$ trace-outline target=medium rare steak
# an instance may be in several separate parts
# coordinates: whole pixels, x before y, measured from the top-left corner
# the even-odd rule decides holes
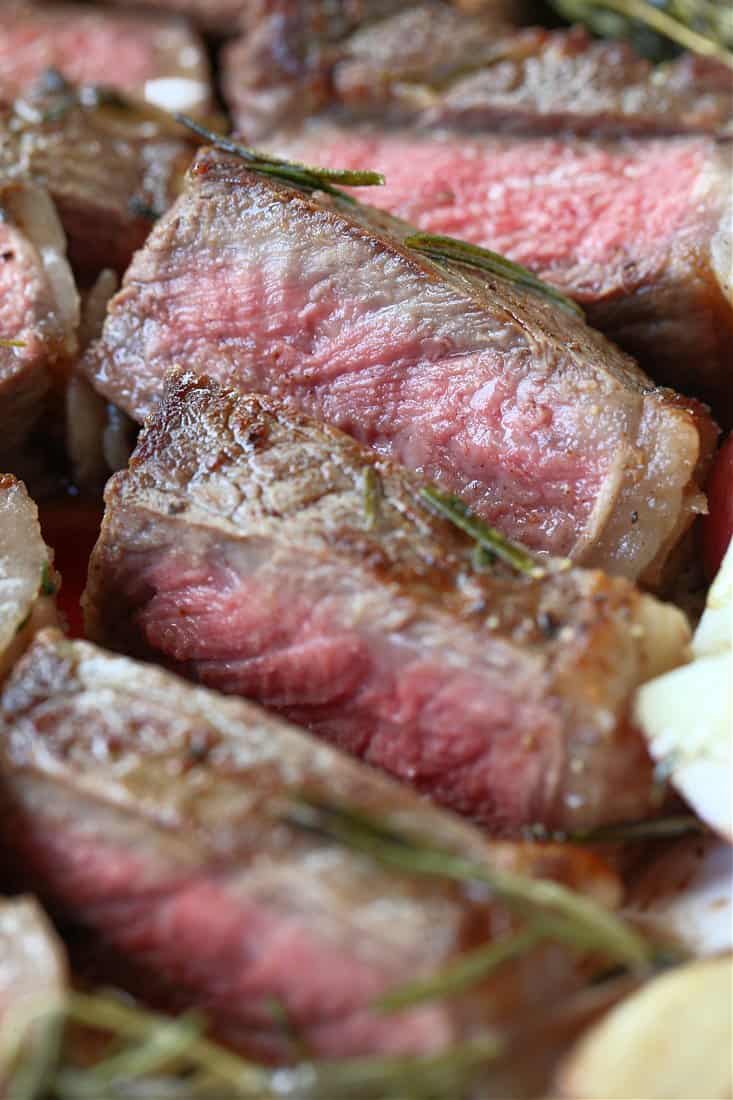
[[[76,352],[76,329],[79,313],[79,299],[66,256],[66,240],[53,205],[45,190],[26,181],[4,182],[0,175],[0,453],[3,463],[8,461],[26,438],[43,411],[55,373],[64,371]]]
[[[37,507],[28,494],[24,484],[7,473],[0,476],[0,680],[4,676],[37,630],[56,621],[54,596],[57,585],[57,578],[52,565],[52,553],[42,540]]]
[[[32,898],[0,898],[0,1034],[4,1028],[27,1027],[41,1005],[47,1014],[61,1001],[67,980],[66,964],[62,947],[42,910]],[[15,1063],[15,1050],[6,1043],[0,1051],[0,1087],[3,1096],[11,1099],[20,1093],[6,1091]],[[21,1056],[31,1060],[34,1040],[38,1043],[39,1053],[44,1049],[42,1031],[30,1027],[27,1043],[22,1045]]]
[[[435,2],[399,10],[380,22],[359,28],[333,42],[325,32],[296,33],[294,25],[272,16],[226,49],[224,87],[237,127],[251,140],[267,140],[278,127],[292,127],[312,113],[331,112],[339,117],[424,126],[447,125],[481,131],[496,129],[525,133],[641,133],[728,132],[733,118],[733,74],[727,69],[694,67],[686,59],[655,68],[624,42],[594,40],[580,28],[550,31],[539,27],[497,33],[496,13],[468,15]]]
[[[371,1008],[376,997],[406,982],[433,974],[479,943],[508,932],[513,925],[507,907],[481,889],[389,869],[305,824],[332,821],[323,804],[378,819],[381,830],[393,829],[496,870],[569,881],[589,894],[617,901],[617,880],[590,855],[560,848],[487,843],[481,835],[398,786],[250,705],[187,686],[171,675],[50,632],[40,635],[2,693],[1,812],[4,839],[39,890],[58,913],[86,926],[102,945],[129,960],[128,977],[137,971],[157,986],[177,990],[177,1005],[195,1004],[228,1043],[274,1060],[294,1057],[288,1027],[313,1055],[429,1052],[482,1034],[494,1024],[509,1029],[551,992],[556,996],[573,983],[575,967],[563,948],[548,945],[506,966],[493,978],[451,998],[430,1000],[390,1017]]]
[[[420,498],[421,481],[369,452],[341,433],[295,414],[268,398],[224,392],[206,380],[177,376],[158,415],[147,425],[128,468],[108,482],[103,529],[92,557],[85,601],[88,635],[96,641],[143,658],[161,660],[214,688],[251,697],[499,832],[529,825],[568,829],[641,818],[659,804],[650,762],[628,715],[636,685],[681,660],[689,633],[682,613],[598,572],[553,567],[539,580],[505,567],[476,572],[472,564],[473,542],[444,519],[434,518]]]
[[[412,228],[336,194],[311,194],[252,171],[240,158],[203,149],[189,173],[185,193],[158,224],[125,275],[123,287],[111,303],[101,340],[87,354],[82,365],[101,393],[140,421],[161,397],[166,371],[176,363],[236,386],[285,398],[465,497],[481,516],[529,545],[634,578],[656,581],[667,557],[703,503],[696,480],[712,446],[711,425],[699,407],[653,387],[637,367],[569,309],[538,293],[462,263],[437,263],[404,243]]]
[[[122,273],[148,234],[154,221],[174,200],[194,150],[185,132],[165,115],[140,108],[109,90],[92,86],[75,89],[53,72],[5,109],[0,109],[0,175],[9,178],[31,178],[48,188],[57,208],[69,242],[69,255],[76,275],[84,284],[92,283],[102,268],[112,268]]]
[[[0,12],[0,100],[12,101],[48,69],[56,70],[72,83],[110,85],[165,109],[187,111],[192,114],[207,113],[213,106],[208,62],[202,43],[184,22],[159,16],[105,12],[74,4],[31,4],[24,0],[4,0]]]
[[[486,135],[470,137],[439,129],[429,132],[362,129],[315,123],[297,134],[273,139],[272,148],[282,155],[343,169],[368,165],[385,173],[386,186],[362,191],[364,197],[429,232],[456,236],[500,252],[526,266],[582,304],[590,321],[637,358],[656,380],[709,400],[719,418],[733,424],[733,372],[730,368],[733,337],[733,258],[731,251],[733,157],[730,148],[705,139],[641,140],[602,143],[561,138],[510,138]]]

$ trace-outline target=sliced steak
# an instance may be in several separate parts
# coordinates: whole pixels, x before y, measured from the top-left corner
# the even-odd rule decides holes
[[[46,187],[54,200],[69,241],[69,255],[75,272],[82,283],[91,283],[103,268],[112,268],[122,273],[148,234],[154,221],[174,200],[194,150],[186,134],[173,120],[157,112],[151,113],[105,89],[89,86],[77,90],[54,74],[33,87],[0,114],[0,177],[33,179]]]
[[[49,1013],[61,1002],[67,980],[67,970],[63,949],[42,910],[32,898],[0,898],[0,1032],[6,1027],[28,1030],[27,1042],[21,1045],[21,1056],[29,1060],[33,1057],[33,1041],[43,1050],[42,1025],[32,1026],[38,1012]],[[6,1092],[16,1060],[5,1043],[0,1052],[0,1088],[3,1096],[11,1098],[20,1093]]]
[[[0,100],[12,101],[47,70],[59,71],[71,83],[110,85],[165,109],[186,111],[193,114],[207,113],[212,107],[212,94],[208,60],[202,43],[183,21],[150,15],[104,12],[76,4],[29,3],[25,0],[5,0],[0,11]]]
[[[3,182],[0,177],[0,455],[3,463],[8,462],[26,438],[42,412],[55,375],[63,373],[76,351],[76,329],[79,313],[79,299],[66,256],[66,240],[53,205],[44,189],[25,181]]]
[[[37,630],[56,621],[54,596],[58,581],[52,565],[53,555],[42,539],[36,505],[29,496],[23,483],[8,474],[0,475],[0,679],[4,676],[16,658],[21,653]]]
[[[146,427],[128,468],[108,482],[103,528],[91,561],[85,604],[88,635],[96,641],[143,658],[166,661],[181,672],[225,692],[251,697],[499,832],[538,823],[547,828],[578,828],[642,817],[659,802],[643,740],[629,722],[629,702],[638,683],[681,660],[689,633],[682,613],[598,572],[553,567],[545,578],[534,579],[505,568],[476,573],[472,564],[473,541],[421,504],[420,481],[338,433],[259,395],[239,396],[186,374],[175,379],[159,414]]]
[[[633,363],[570,311],[537,293],[462,264],[438,264],[403,244],[411,228],[379,212],[333,195],[309,194],[250,171],[240,158],[203,150],[190,170],[185,194],[160,221],[127,272],[122,289],[111,302],[102,338],[85,356],[84,367],[104,396],[141,421],[160,398],[167,369],[178,363],[242,388],[283,397],[462,495],[486,519],[531,546],[654,583],[671,551],[703,503],[696,480],[712,445],[711,425],[700,408],[653,387]]]
[[[470,15],[435,2],[399,10],[385,19],[334,39],[325,31],[273,15],[228,47],[224,56],[224,87],[236,124],[249,140],[268,139],[275,128],[294,127],[311,113],[330,112],[339,117],[422,126],[447,125],[481,131],[497,129],[526,133],[569,131],[576,133],[728,133],[733,117],[733,73],[725,81],[720,69],[695,69],[685,60],[655,68],[624,42],[594,40],[580,28],[550,31],[537,27],[498,33],[496,11]]]
[[[366,0],[362,3],[334,5],[319,1],[300,4],[285,2],[251,4],[243,36],[227,48],[224,54],[224,90],[236,122],[247,134],[249,140],[259,140],[284,124],[291,125],[315,112],[342,103],[357,104],[360,113],[370,98],[380,117],[393,109],[391,88],[405,95],[430,73],[437,82],[487,62],[494,56],[497,28],[505,29],[517,6],[501,0],[475,5],[475,13],[436,0],[406,6],[391,0]]]
[[[385,188],[364,190],[363,197],[432,233],[453,235],[508,255],[583,304],[590,321],[639,359],[655,380],[709,400],[720,419],[733,423],[733,375],[730,350],[733,339],[733,257],[731,250],[733,155],[730,147],[702,139],[596,142],[551,138],[469,137],[443,130],[422,133],[313,124],[299,133],[274,139],[271,147],[282,155],[334,167],[372,167],[385,173]]]
[[[506,907],[473,887],[386,869],[328,836],[297,825],[292,815],[304,813],[303,800],[344,808],[486,866],[536,877],[552,876],[612,902],[618,898],[617,881],[590,856],[567,849],[495,844],[406,791],[250,705],[187,686],[172,675],[47,631],[16,669],[2,696],[2,828],[5,841],[55,911],[87,926],[99,943],[129,960],[129,974],[139,972],[159,989],[176,990],[176,1005],[196,1004],[222,1038],[239,1048],[279,1061],[294,1056],[282,1016],[313,1055],[429,1052],[476,1036],[492,1025],[509,1028],[551,991],[555,997],[575,981],[575,966],[562,948],[549,945],[507,966],[469,992],[420,1004],[393,1017],[372,1010],[375,997],[407,981],[433,974],[478,943],[507,932],[513,924]]]

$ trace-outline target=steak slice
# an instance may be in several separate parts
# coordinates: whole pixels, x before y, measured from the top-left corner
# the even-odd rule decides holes
[[[55,375],[63,373],[76,352],[76,329],[79,313],[78,295],[66,257],[66,240],[53,205],[44,189],[24,181],[8,182],[0,179],[0,454],[3,464],[10,462],[40,416]]]
[[[164,109],[200,114],[210,112],[213,103],[209,67],[203,44],[183,21],[153,15],[110,13],[75,4],[29,3],[25,0],[5,0],[0,11],[0,99],[11,102],[47,70],[59,71],[71,83],[109,85]]]
[[[161,397],[166,371],[177,363],[235,386],[284,398],[465,497],[481,516],[528,545],[655,583],[670,552],[703,504],[697,482],[712,445],[712,427],[700,407],[653,387],[633,363],[572,312],[534,292],[463,264],[439,264],[403,244],[411,227],[337,195],[309,194],[250,170],[240,158],[202,150],[189,173],[185,193],[158,224],[126,273],[123,287],[110,304],[101,340],[85,355],[82,365],[101,393],[140,421]]]
[[[421,504],[421,481],[362,448],[343,434],[301,416],[265,397],[225,392],[206,380],[177,375],[158,415],[147,425],[127,470],[109,480],[101,535],[91,559],[85,602],[87,633],[95,641],[146,659],[163,660],[190,677],[226,692],[251,697],[500,833],[536,823],[551,829],[572,829],[641,818],[658,804],[649,758],[628,714],[637,684],[682,660],[689,633],[681,612],[640,593],[628,582],[595,572],[555,567],[537,580],[505,568],[476,573],[472,565],[473,541]]]
[[[371,108],[381,116],[393,110],[392,96],[408,95],[430,71],[436,80],[444,81],[456,72],[476,67],[494,57],[497,28],[505,29],[518,6],[503,0],[474,5],[475,11],[467,12],[439,0],[408,6],[391,0],[366,0],[362,3],[333,5],[319,0],[298,4],[285,2],[250,4],[243,36],[224,49],[224,91],[236,123],[246,132],[249,140],[259,140],[284,124],[292,125],[311,114],[335,104],[348,103],[362,112],[372,96]]]
[[[19,654],[24,650],[34,633],[42,627],[54,622],[56,618],[54,596],[57,585],[57,578],[52,566],[53,554],[45,544],[41,534],[37,507],[28,494],[24,484],[8,474],[0,475],[0,680],[5,675]]]
[[[596,142],[559,138],[518,138],[484,135],[468,137],[442,129],[427,132],[358,128],[313,123],[299,133],[272,139],[272,148],[283,155],[336,168],[369,166],[385,173],[386,186],[362,191],[366,198],[431,233],[452,235],[508,255],[583,304],[590,322],[639,359],[655,380],[707,399],[720,419],[733,424],[733,375],[730,350],[733,339],[733,259],[731,248],[733,158],[730,147],[701,138]]]
[[[60,1004],[67,981],[67,970],[63,949],[47,919],[34,899],[25,897],[10,899],[0,897],[0,1032],[7,1026],[28,1026],[39,1009],[39,1001],[44,1013],[52,1011],[55,1002]],[[8,1061],[14,1052],[5,1047],[0,1051],[0,1088],[3,1096],[12,1097],[19,1094],[5,1092],[16,1060]],[[34,1039],[41,1045],[43,1041],[42,1032],[31,1027],[20,1055],[31,1059]]]
[[[90,86],[77,90],[53,73],[0,113],[0,175],[10,178],[31,178],[45,186],[54,200],[67,236],[71,263],[81,283],[91,284],[102,269],[111,268],[122,274],[137,248],[142,246],[156,217],[168,207],[178,192],[194,148],[185,131],[165,115],[140,108],[105,89]]]
[[[219,1035],[234,1046],[277,1061],[294,1056],[281,1022],[283,1013],[313,1055],[430,1052],[476,1036],[490,1026],[510,1027],[552,990],[556,996],[577,981],[577,968],[562,947],[549,945],[503,968],[495,978],[453,998],[425,1002],[390,1018],[371,1009],[374,998],[408,980],[430,975],[481,942],[506,932],[513,922],[505,905],[459,883],[388,870],[327,836],[295,824],[293,814],[303,814],[302,799],[344,807],[490,868],[533,876],[552,876],[608,901],[618,901],[618,882],[593,856],[564,848],[488,843],[480,834],[367,769],[248,704],[189,687],[171,675],[48,631],[40,635],[13,675],[2,696],[2,828],[6,844],[57,913],[85,925],[104,950],[117,952],[158,989],[176,990],[176,1005],[198,1005]]]
[[[481,131],[498,129],[524,133],[571,131],[575,133],[729,133],[733,114],[733,76],[728,69],[693,67],[686,59],[655,68],[624,42],[594,40],[581,28],[551,31],[538,27],[519,30],[497,27],[497,12],[469,15],[435,2],[398,10],[380,22],[357,28],[334,41],[327,33],[273,15],[227,48],[224,57],[224,89],[237,126],[251,140],[269,139],[270,133],[283,126],[293,127],[309,115],[326,111],[342,118],[424,126],[445,125]]]

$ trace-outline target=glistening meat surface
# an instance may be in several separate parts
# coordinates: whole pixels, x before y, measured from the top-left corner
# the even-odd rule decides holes
[[[569,310],[536,294],[460,264],[437,264],[402,243],[412,229],[382,213],[337,197],[307,194],[251,172],[240,159],[204,149],[190,170],[185,193],[161,220],[127,272],[122,289],[111,302],[102,337],[86,355],[82,365],[100,392],[140,421],[156,406],[168,368],[180,364],[239,387],[285,398],[461,495],[485,518],[531,546],[653,583],[703,501],[697,485],[713,443],[713,428],[701,407],[654,387],[632,362]]]
[[[526,266],[582,304],[590,321],[637,358],[655,380],[710,401],[716,414],[729,423],[733,421],[733,373],[730,369],[730,348],[733,337],[733,258],[731,247],[733,161],[729,147],[701,138],[604,142],[557,138],[518,138],[450,132],[442,128],[422,132],[313,123],[296,134],[271,138],[272,151],[299,160],[344,168],[371,167],[384,173],[386,186],[361,190],[362,197],[431,233],[452,235],[497,251]]]
[[[573,988],[579,971],[565,949],[547,944],[458,996],[424,1002],[391,1017],[373,1009],[374,998],[405,981],[434,973],[477,944],[506,932],[514,924],[505,906],[462,884],[390,871],[340,843],[292,823],[303,797],[378,817],[379,822],[488,867],[565,881],[613,905],[618,899],[618,881],[590,854],[560,848],[487,843],[480,834],[400,788],[251,705],[187,686],[173,676],[50,632],[41,634],[2,692],[0,823],[7,850],[54,910],[88,928],[87,944],[96,943],[128,962],[121,971],[129,985],[136,974],[142,989],[200,1009],[220,1036],[237,1047],[280,1062],[297,1056],[282,1014],[312,1053],[336,1056],[368,1052],[425,1053],[480,1035],[491,1025],[510,1031],[545,996]]]
[[[351,440],[260,396],[239,396],[188,375],[177,377],[161,410],[144,431],[128,470],[109,481],[102,534],[93,554],[85,602],[88,633],[99,642],[146,659],[162,660],[212,687],[253,698],[499,832],[531,825],[569,829],[640,818],[659,806],[659,794],[642,739],[629,720],[630,699],[638,683],[682,660],[688,632],[682,613],[598,572],[561,568],[538,580],[504,567],[475,572],[471,540],[425,508],[417,479],[364,450]]]

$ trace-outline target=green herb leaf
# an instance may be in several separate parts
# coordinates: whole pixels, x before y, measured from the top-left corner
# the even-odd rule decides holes
[[[561,839],[578,844],[620,844],[632,841],[678,837],[691,833],[701,833],[706,831],[705,827],[698,818],[688,814],[642,821],[626,823],[573,833]]]
[[[13,348],[23,348],[27,346],[26,342],[20,340],[14,339],[10,339],[0,338],[0,347]]]
[[[370,465],[365,468],[363,478],[364,509],[368,530],[373,530],[378,525],[381,513],[381,503],[384,495],[382,479],[377,469]]]
[[[446,997],[458,994],[483,980],[505,962],[525,954],[543,938],[543,933],[531,924],[513,934],[502,937],[462,956],[453,964],[426,978],[409,983],[387,994],[376,1002],[376,1007],[383,1012],[399,1011],[426,1000]]]
[[[351,203],[356,201],[333,184],[340,184],[346,186],[371,186],[384,184],[384,178],[380,173],[366,170],[331,169],[305,165],[276,158],[244,146],[224,136],[207,129],[184,114],[175,114],[176,120],[218,149],[243,159],[254,171],[295,185],[308,190],[320,190],[336,196]]]
[[[420,491],[420,497],[436,514],[448,520],[475,540],[480,549],[510,565],[519,572],[536,579],[544,578],[548,573],[525,548],[507,538],[473,514],[467,505],[459,498],[444,492],[433,486],[427,486]]]
[[[294,1100],[408,1100],[458,1100],[502,1050],[497,1038],[488,1034],[466,1044],[458,1044],[432,1056],[371,1056],[323,1061],[305,1059],[288,1068],[274,1069],[249,1062],[202,1035],[202,1021],[192,1014],[175,1019],[151,1012],[113,994],[89,994],[72,991],[62,998],[40,997],[4,1014],[0,1030],[0,1052],[3,1066],[16,1065],[16,1072],[9,1084],[8,1100],[132,1100]],[[117,1040],[114,1053],[91,1066],[74,1062],[74,1043],[67,1043],[61,1057],[61,1041],[64,1022],[67,1029],[76,1026]]]
[[[351,810],[302,797],[294,802],[286,818],[292,825],[309,830],[368,856],[384,866],[412,874],[433,876],[465,883],[483,883],[510,908],[541,924],[552,937],[603,953],[610,959],[629,966],[640,967],[648,965],[651,958],[651,948],[647,941],[618,917],[591,899],[551,880],[530,878],[473,861],[433,847],[427,842],[401,834]]]
[[[41,594],[48,596],[52,596],[56,594],[57,590],[57,584],[50,564],[48,561],[43,564],[41,572],[40,589]]]
[[[640,26],[669,41],[700,56],[712,57],[733,69],[733,22],[729,5],[708,0],[662,0],[658,3],[651,3],[646,0],[551,0],[554,7],[569,21],[583,23],[596,33],[609,37],[626,36],[636,38],[635,29]]]
[[[538,278],[530,271],[499,254],[464,241],[445,236],[439,236],[423,233],[417,233],[407,237],[403,242],[405,246],[422,253],[437,262],[461,263],[487,272],[506,281],[537,293],[577,315],[584,317],[583,311],[579,305],[556,289]]]

